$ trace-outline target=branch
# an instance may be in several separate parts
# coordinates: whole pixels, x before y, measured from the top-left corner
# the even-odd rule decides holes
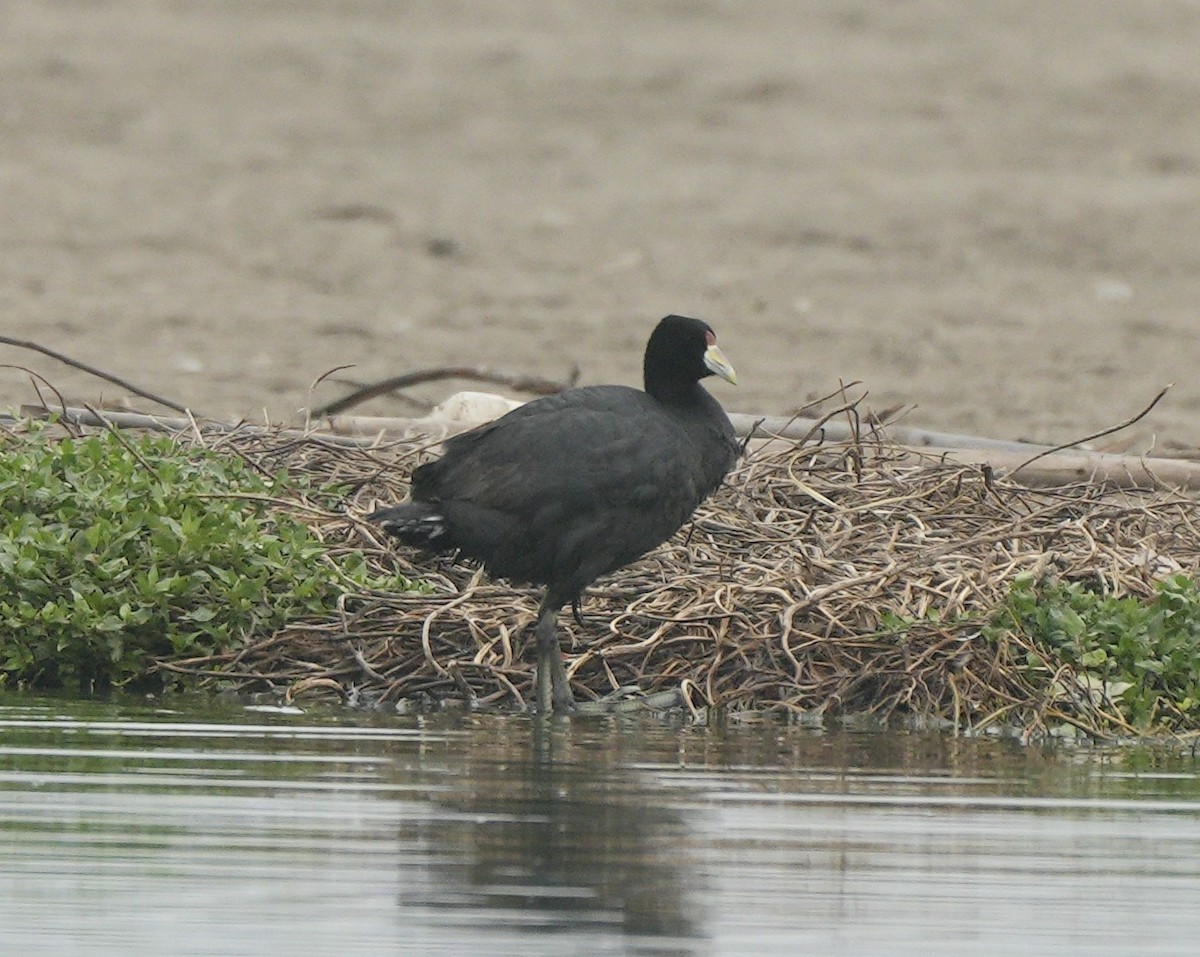
[[[1013,469],[1012,475],[1023,469],[1045,456],[1068,449],[1093,440],[1119,431],[1135,423],[1146,416],[1159,402],[1174,384],[1169,384],[1162,388],[1150,403],[1136,415],[1118,424],[1069,442],[1042,451]]]
[[[55,359],[67,365],[112,383],[134,394],[182,414],[188,414],[188,408],[133,384],[128,381],[29,340],[22,340],[0,335],[0,344],[4,344],[35,351]]]
[[[452,366],[415,371],[365,385],[346,396],[312,410],[311,414],[316,417],[337,414],[364,402],[402,388],[432,381],[455,378],[469,379],[504,386],[513,390],[538,395],[547,395],[561,392],[575,384],[579,376],[579,368],[574,368],[566,381],[555,381],[533,376],[519,375],[481,367],[465,366]]]

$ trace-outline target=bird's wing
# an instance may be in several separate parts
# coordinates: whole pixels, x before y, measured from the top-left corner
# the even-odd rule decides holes
[[[694,483],[696,451],[654,401],[638,390],[606,388],[576,390],[568,401],[555,395],[529,403],[494,422],[448,441],[445,457],[420,469],[414,479],[414,495],[422,499],[455,499],[505,511],[521,511],[537,500],[552,501],[566,508],[608,505],[636,506],[653,502],[667,486]]]

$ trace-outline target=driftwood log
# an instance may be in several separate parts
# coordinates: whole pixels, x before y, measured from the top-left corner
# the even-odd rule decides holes
[[[1052,451],[1046,446],[897,426],[872,426],[861,424],[859,440],[870,442],[873,438],[909,450],[913,462],[934,459],[949,463],[975,465],[1029,487],[1055,487],[1089,482],[1123,488],[1176,488],[1200,492],[1200,463],[1189,459],[1073,450]],[[432,443],[487,420],[472,419],[439,420],[357,416],[332,416],[325,427],[286,429],[242,423],[234,424],[84,408],[49,409],[41,406],[21,406],[21,416],[44,419],[54,414],[66,423],[180,433],[270,433],[317,439],[332,445],[359,448],[421,438]],[[730,417],[740,436],[762,435],[750,445],[758,451],[797,441],[848,442],[854,430],[848,423],[834,420],[754,416],[734,413]]]
[[[1072,450],[1053,451],[1047,446],[898,426],[878,427],[862,425],[860,435],[867,442],[872,434],[880,441],[910,449],[914,464],[921,458],[986,467],[1019,483],[1035,487],[1049,487],[1092,482],[1123,488],[1176,488],[1200,491],[1200,462],[1184,459]],[[763,417],[734,413],[729,416],[740,437],[765,436],[751,445],[756,450],[804,440],[840,442],[852,441],[854,428],[846,422],[806,418]],[[378,442],[412,438],[414,420],[381,417],[335,416],[330,418],[330,429],[335,435],[369,437]],[[440,434],[428,433],[433,440],[457,430],[446,429]],[[459,428],[467,428],[481,423],[454,423]]]

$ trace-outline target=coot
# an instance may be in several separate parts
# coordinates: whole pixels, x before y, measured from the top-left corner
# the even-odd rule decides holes
[[[671,315],[661,320],[649,338],[644,357],[644,391],[617,385],[581,387],[528,402],[495,421],[446,440],[444,456],[413,471],[410,502],[374,512],[368,519],[402,542],[432,553],[453,552],[483,565],[492,576],[546,587],[536,623],[537,655],[536,699],[539,711],[570,710],[574,703],[556,634],[557,613],[570,602],[578,615],[579,594],[597,577],[625,566],[672,536],[722,480],[739,454],[734,431],[721,406],[698,382],[713,373],[734,384],[735,372],[718,348],[713,330],[699,319]]]

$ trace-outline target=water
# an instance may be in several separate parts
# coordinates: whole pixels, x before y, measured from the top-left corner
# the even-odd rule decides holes
[[[538,723],[519,717],[452,715],[372,719],[327,713],[286,714],[207,706],[177,710],[10,698],[0,700],[0,955],[87,955],[732,955],[1190,955],[1200,954],[1200,765],[1194,758],[1149,751],[1046,751],[1005,741],[755,727],[702,729],[651,719]]]

